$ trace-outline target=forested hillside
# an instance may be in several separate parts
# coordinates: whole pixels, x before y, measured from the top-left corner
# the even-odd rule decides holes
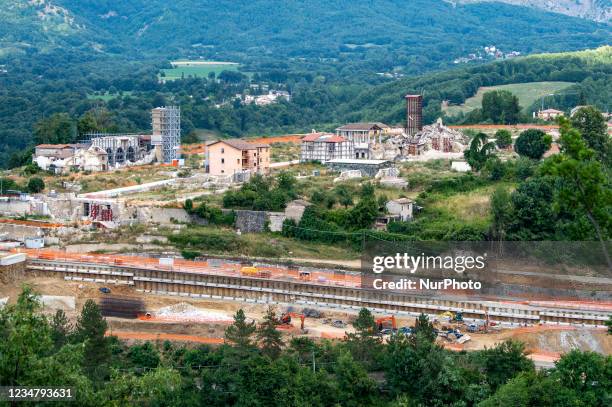
[[[454,7],[441,0],[380,0],[375,2],[364,0],[339,0],[283,1],[281,8],[276,0],[208,0],[200,1],[124,0],[118,1],[42,0],[34,2],[23,0],[3,0],[2,23],[11,30],[1,31],[0,40],[8,50],[27,52],[42,51],[55,47],[70,46],[132,58],[153,55],[164,58],[198,56],[256,62],[270,60],[305,59],[310,62],[341,63],[338,69],[345,75],[355,70],[384,72],[400,68],[407,73],[419,73],[450,65],[454,59],[491,43],[506,51],[516,50],[523,53],[564,51],[604,45],[609,38],[610,26],[522,7],[496,4],[479,4]]]

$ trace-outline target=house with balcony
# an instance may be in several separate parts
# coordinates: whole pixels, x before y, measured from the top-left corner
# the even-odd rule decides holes
[[[270,145],[262,143],[254,143],[239,139],[229,139],[225,140],[218,140],[208,144],[206,155],[206,168],[208,173],[212,175],[232,175],[248,171],[252,173],[268,174],[270,170]]]

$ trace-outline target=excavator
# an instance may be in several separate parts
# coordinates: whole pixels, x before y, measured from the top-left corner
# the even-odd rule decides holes
[[[292,312],[283,313],[279,320],[280,324],[282,325],[289,326],[291,325],[292,317],[295,318],[299,318],[301,322],[300,329],[304,330],[305,315],[303,314],[296,313]]]
[[[376,319],[375,322],[379,332],[383,330],[384,328],[384,323],[388,321],[391,321],[391,326],[394,331],[396,331],[397,327],[396,320],[394,315],[390,315],[392,316],[388,316]]]

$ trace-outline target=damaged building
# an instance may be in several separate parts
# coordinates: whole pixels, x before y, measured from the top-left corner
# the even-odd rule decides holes
[[[41,169],[59,174],[74,171],[80,171],[99,172],[131,165],[143,165],[155,162],[171,163],[177,160],[180,143],[180,109],[176,107],[164,107],[152,109],[152,134],[124,134],[92,133],[84,134],[80,144],[43,144],[36,146],[33,160]]]

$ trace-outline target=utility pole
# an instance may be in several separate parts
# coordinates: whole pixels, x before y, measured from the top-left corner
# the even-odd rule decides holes
[[[316,371],[316,367],[315,354],[314,348],[312,351],[312,365],[313,373],[317,372]]]

